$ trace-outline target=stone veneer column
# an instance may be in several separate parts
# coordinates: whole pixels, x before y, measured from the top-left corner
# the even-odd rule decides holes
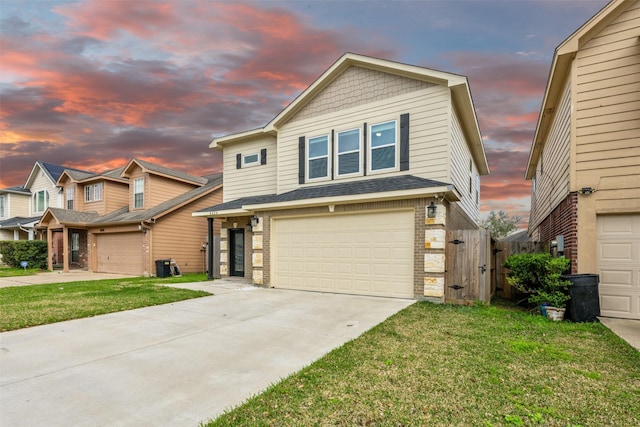
[[[429,218],[427,209],[425,206],[425,224],[426,228],[425,232],[424,279],[424,296],[426,297],[444,300],[445,253],[446,237],[446,207],[442,204],[436,204],[437,208],[435,218]]]
[[[258,224],[252,229],[253,233],[252,240],[252,265],[253,269],[252,274],[252,280],[255,285],[264,285],[263,270],[264,266],[263,261],[263,227],[264,217],[258,217]]]
[[[229,273],[228,264],[228,229],[226,226],[222,226],[220,232],[220,275],[223,277],[228,277]]]

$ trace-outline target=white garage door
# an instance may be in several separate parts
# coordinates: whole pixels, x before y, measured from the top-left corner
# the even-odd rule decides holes
[[[599,216],[597,222],[597,270],[600,277],[599,289],[601,306],[601,312],[602,316],[640,319],[640,215],[610,215],[608,216]]]
[[[413,275],[414,211],[395,211],[350,215],[335,215],[314,217],[274,219],[272,232],[273,268],[274,272],[272,282],[275,287],[293,289],[380,296],[413,297]]]
[[[142,251],[142,233],[115,233],[113,234],[103,234],[97,235],[96,248],[97,246],[97,262],[98,272],[117,273],[135,275],[143,275],[144,271]]]

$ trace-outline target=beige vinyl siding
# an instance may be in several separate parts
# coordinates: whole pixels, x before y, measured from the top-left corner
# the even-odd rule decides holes
[[[261,195],[272,194],[276,193],[277,156],[276,137],[265,136],[264,137],[251,141],[231,145],[225,148],[223,153],[224,157],[223,189],[225,202],[243,197]],[[250,154],[257,154],[260,160],[260,153],[262,149],[267,149],[267,163],[264,165],[259,164],[236,169],[236,158],[237,154],[245,155]]]
[[[155,259],[175,259],[183,273],[207,271],[203,266],[203,261],[205,257],[205,253],[201,251],[202,245],[207,239],[208,232],[207,219],[199,217],[193,217],[191,213],[222,202],[222,190],[217,190],[212,193],[167,215],[160,218],[152,227],[151,240],[152,248],[150,261],[152,264],[149,271],[155,273]],[[214,219],[214,235],[219,236],[221,223],[220,219]]]
[[[571,116],[571,81],[568,80],[565,85],[562,96],[557,107],[556,112],[535,172],[535,192],[532,185],[530,228],[535,229],[569,193],[570,179]]]
[[[311,118],[287,123],[278,132],[278,177],[277,192],[281,193],[298,188],[298,140],[300,136],[311,137],[331,133],[332,128],[335,132],[356,128],[362,129],[366,121],[367,126],[391,120],[397,120],[398,130],[400,114],[410,113],[409,137],[410,163],[410,171],[395,171],[370,174],[366,177],[359,176],[322,181],[315,181],[309,185],[333,182],[343,182],[376,177],[408,174],[441,181],[449,181],[447,162],[448,158],[448,133],[450,94],[448,87],[434,86],[425,89],[362,105]]]
[[[29,216],[30,208],[30,196],[26,195],[10,194],[6,194],[6,203],[5,207],[7,214],[7,218],[19,216]]]
[[[461,196],[461,200],[459,204],[464,212],[473,220],[477,223],[480,215],[479,210],[479,206],[476,202],[476,194],[479,197],[476,181],[478,176],[478,171],[474,161],[472,164],[472,172],[471,193],[469,190],[469,185],[470,173],[469,164],[472,159],[471,153],[462,129],[460,121],[457,112],[452,107],[451,112],[451,160],[450,164],[451,170],[451,181]]]
[[[104,181],[103,196],[105,203],[105,214],[115,211],[129,204],[129,184],[109,181]]]
[[[640,32],[640,1],[636,1],[628,9],[613,20],[580,49],[576,57],[576,179],[573,191],[586,186],[596,188],[596,208],[597,212],[636,211],[640,209],[640,191],[637,186],[640,181],[640,97],[640,54],[638,50],[638,36]]]
[[[30,209],[29,207],[30,216],[35,216],[44,213],[44,210],[36,213],[34,202],[33,204],[34,197],[39,191],[44,190],[48,191],[49,197],[48,207],[58,207],[58,197],[57,190],[46,175],[39,168],[36,176],[30,188],[29,189],[32,194],[30,202]]]

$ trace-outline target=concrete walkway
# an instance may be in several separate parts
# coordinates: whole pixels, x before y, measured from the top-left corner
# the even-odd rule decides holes
[[[84,425],[103,426],[197,426],[199,422],[215,417],[283,378],[297,371],[414,302],[409,300],[292,291],[258,288],[238,282],[217,281],[179,286],[205,289],[214,292],[215,296],[0,333],[0,424],[4,427],[33,425],[60,426]]]
[[[640,351],[640,320],[624,319],[601,317],[599,317],[600,322],[614,333],[623,339],[633,347],[639,351]]]
[[[0,278],[0,288],[14,286],[21,286],[38,284],[59,283],[78,281],[110,279],[133,277],[134,276],[106,273],[96,273],[79,270],[73,270],[69,272],[56,271],[50,272],[44,272],[28,276],[17,276]]]

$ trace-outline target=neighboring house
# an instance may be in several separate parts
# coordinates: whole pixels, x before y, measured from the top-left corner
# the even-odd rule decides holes
[[[44,237],[35,229],[35,225],[48,207],[61,207],[62,197],[56,183],[62,172],[66,169],[80,172],[79,170],[44,162],[36,161],[28,177],[24,186],[0,189],[0,240],[31,240]]]
[[[570,259],[572,274],[599,274],[601,315],[640,319],[640,1],[617,0],[611,2],[556,48],[527,167],[525,178],[532,181],[531,206],[529,233],[533,241],[550,242],[555,240],[554,249]]]
[[[213,139],[210,147],[222,151],[224,167],[224,203],[193,213],[221,223],[221,275],[246,277],[257,284],[281,288],[442,300],[445,294],[445,259],[450,250],[445,241],[447,230],[479,228],[480,176],[488,174],[489,170],[470,92],[467,77],[349,53],[343,56],[287,107],[263,128]]]
[[[222,200],[222,174],[200,177],[133,158],[126,166],[100,174],[92,174],[73,171],[64,171],[57,182],[65,201],[61,208],[48,208],[38,226],[46,228],[49,245],[49,269],[60,266],[65,271],[73,269],[136,275],[156,275],[155,260],[174,259],[182,272],[203,272],[205,268],[205,244],[207,240],[207,228],[205,222],[191,216],[192,212]]]

